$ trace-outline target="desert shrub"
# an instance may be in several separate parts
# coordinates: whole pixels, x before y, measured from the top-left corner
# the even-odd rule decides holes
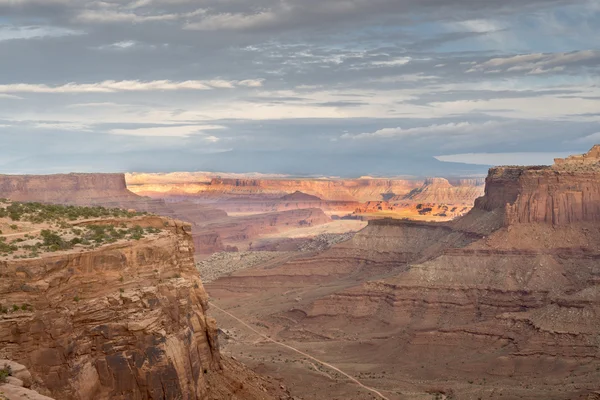
[[[62,237],[55,233],[51,231],[46,229],[41,231],[41,235],[43,240],[42,244],[46,247],[51,251],[55,251],[68,249],[72,247],[70,243],[65,241]]]
[[[11,367],[7,364],[5,364],[4,367],[0,368],[0,383],[4,383],[6,382],[8,377],[11,376],[12,376],[12,372]]]

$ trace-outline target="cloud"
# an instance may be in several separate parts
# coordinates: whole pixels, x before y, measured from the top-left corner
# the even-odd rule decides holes
[[[386,128],[368,133],[353,134],[347,133],[341,135],[341,139],[347,139],[358,140],[380,138],[392,138],[421,137],[431,135],[442,135],[447,136],[458,135],[481,132],[487,129],[494,128],[503,124],[496,121],[488,121],[481,124],[474,124],[469,122],[465,122],[441,124],[436,124],[427,126],[411,128],[403,128],[399,127],[393,128]]]
[[[0,93],[0,99],[22,99],[22,97],[17,96],[8,94]]]
[[[494,73],[503,72],[524,72],[532,74],[537,74],[551,72],[559,72],[564,70],[566,66],[580,64],[586,62],[592,62],[597,64],[600,60],[600,50],[583,50],[567,53],[538,53],[526,54],[508,57],[494,58],[479,64],[474,65],[466,72],[490,72]]]
[[[207,16],[199,21],[187,23],[183,28],[190,30],[201,30],[205,31],[220,30],[243,30],[261,27],[276,23],[279,19],[277,15],[271,11],[263,11],[255,14],[226,13],[216,14]]]
[[[15,7],[27,5],[34,5],[57,4],[68,4],[70,0],[0,0],[0,6],[13,6]]]
[[[108,93],[127,92],[150,91],[203,90],[242,87],[261,87],[263,80],[257,79],[251,79],[239,81],[213,80],[200,81],[194,80],[177,82],[168,80],[146,81],[131,80],[125,81],[119,81],[109,80],[101,82],[88,84],[67,83],[63,85],[53,86],[42,84],[29,84],[21,83],[0,85],[0,93]]]
[[[203,9],[197,9],[189,12],[179,13],[165,13],[158,11],[154,14],[139,14],[129,11],[123,11],[119,10],[115,11],[106,9],[89,9],[83,11],[76,16],[75,21],[87,23],[108,23],[112,24],[117,23],[143,23],[150,22],[173,21],[186,18],[190,18],[202,15],[207,11]],[[133,8],[143,7],[138,1],[138,6],[133,5]]]
[[[403,58],[399,58],[385,61],[375,61],[371,63],[372,65],[377,66],[385,67],[394,66],[400,66],[408,64],[412,59],[411,57],[401,57]]]
[[[438,161],[461,163],[480,165],[491,165],[495,166],[502,165],[549,165],[553,164],[555,158],[563,158],[573,154],[570,152],[515,152],[511,153],[472,153],[445,155],[435,157]]]
[[[591,144],[600,143],[600,132],[596,132],[596,133],[591,134],[577,139],[572,142],[576,143],[580,143]]]
[[[36,129],[62,130],[71,131],[90,131],[90,126],[86,124],[82,123],[73,122],[67,121],[59,121],[57,122],[40,122],[32,124],[32,127]]]
[[[109,131],[110,134],[117,135],[139,136],[148,137],[186,137],[198,134],[204,134],[204,131],[225,129],[225,126],[215,125],[184,125],[182,126],[168,126],[144,128],[122,129],[113,129]],[[204,140],[214,143],[220,140],[218,137],[212,136],[207,136]]]
[[[72,35],[82,35],[84,32],[77,30],[70,29],[62,27],[48,26],[35,26],[28,25],[22,26],[0,25],[0,41],[14,40],[33,39],[48,37],[60,37]]]

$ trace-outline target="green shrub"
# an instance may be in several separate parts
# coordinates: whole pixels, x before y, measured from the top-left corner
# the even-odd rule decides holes
[[[0,368],[0,383],[4,383],[6,382],[8,377],[11,376],[12,376],[12,372],[11,367],[7,364],[5,364],[3,368]]]

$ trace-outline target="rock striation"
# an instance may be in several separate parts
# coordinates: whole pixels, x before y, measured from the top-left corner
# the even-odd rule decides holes
[[[36,259],[0,261],[0,297],[3,304],[17,306],[0,315],[0,358],[6,358],[27,366],[32,378],[32,383],[41,394],[60,399],[235,399],[270,399],[265,381],[220,355],[215,321],[207,316],[208,298],[194,264],[194,252],[190,224],[167,218],[147,216],[124,220],[93,221],[94,224],[112,224],[158,228],[161,232],[137,241],[119,242],[88,250],[76,249],[46,254]]]
[[[128,174],[129,188],[136,193],[162,198],[173,196],[187,196],[218,200],[253,197],[259,197],[264,200],[277,199],[297,191],[320,198],[325,201],[349,201],[360,202],[372,200],[382,200],[384,195],[404,194],[421,185],[423,181],[403,179],[348,179],[304,178],[300,179],[259,177],[231,178],[213,177],[208,180],[206,176],[198,177],[190,177],[184,182],[178,177],[169,182],[163,180],[157,181],[151,176],[135,174]]]
[[[493,398],[564,399],[584,398],[600,389],[600,352],[597,341],[600,306],[600,229],[598,213],[600,183],[599,146],[588,153],[564,160],[547,167],[501,167],[491,169],[486,180],[485,194],[468,214],[452,222],[428,223],[393,220],[372,220],[367,227],[352,238],[323,252],[288,261],[276,267],[248,269],[210,283],[210,289],[225,302],[229,292],[258,294],[258,288],[280,288],[279,306],[265,299],[242,312],[271,310],[261,317],[280,338],[294,340],[329,356],[328,361],[380,378],[370,381],[379,388],[404,394],[451,394],[456,398]],[[303,294],[297,301],[286,297],[287,292]],[[238,306],[232,296],[230,306]]]
[[[521,223],[548,223],[554,225],[565,225],[582,222],[600,222],[600,188],[598,184],[598,175],[600,168],[600,146],[595,146],[589,153],[579,156],[572,156],[566,159],[557,159],[555,165],[548,167],[501,167],[491,169],[487,179],[486,196],[478,201],[476,207],[488,210],[503,208],[506,216],[506,225]]]
[[[139,196],[127,190],[124,174],[74,174],[40,175],[0,175],[0,194],[14,201],[37,201],[50,203],[99,204],[106,202],[127,202],[139,200]]]
[[[407,195],[401,197],[397,196],[388,201],[392,203],[405,201],[408,200],[423,203],[463,204],[472,205],[475,199],[483,195],[484,189],[484,185],[478,180],[463,180],[457,181],[452,185],[447,179],[441,178],[428,178],[421,187],[413,190]]]

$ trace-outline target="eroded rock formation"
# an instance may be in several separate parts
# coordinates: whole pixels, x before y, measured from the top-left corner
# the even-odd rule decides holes
[[[189,224],[166,218],[148,216],[125,220],[94,221],[93,224],[108,224],[150,226],[160,229],[160,233],[139,240],[109,244],[91,250],[77,249],[45,254],[38,258],[22,260],[17,259],[0,262],[0,298],[3,304],[17,306],[0,315],[0,358],[6,358],[27,366],[32,376],[33,384],[40,392],[61,400],[66,399],[259,399],[272,398],[266,391],[267,383],[231,360],[225,359],[220,355],[215,321],[207,316],[207,296],[194,264],[191,228]]]

